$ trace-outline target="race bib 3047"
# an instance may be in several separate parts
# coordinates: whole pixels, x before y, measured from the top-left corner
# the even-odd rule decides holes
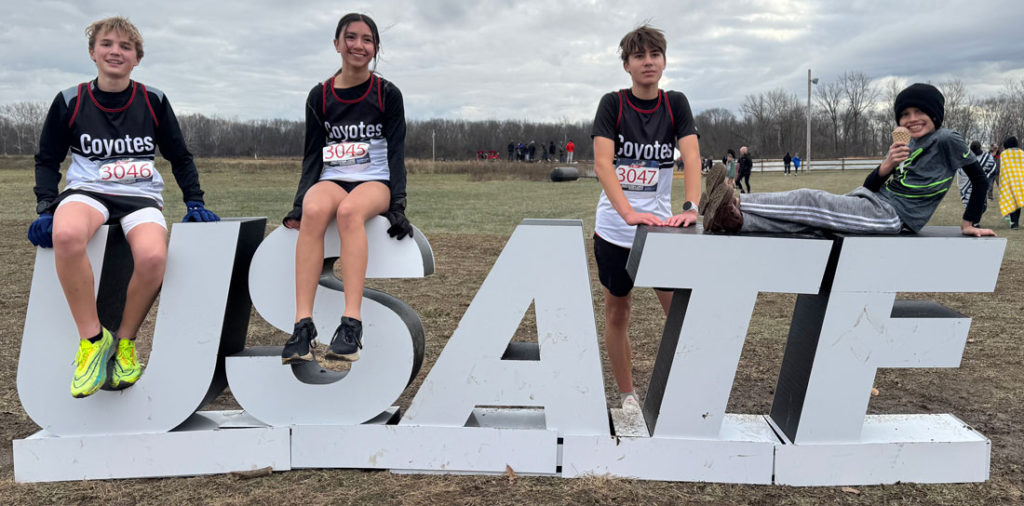
[[[660,165],[658,161],[648,160],[618,159],[616,166],[616,176],[623,191],[644,192],[649,192],[653,195],[657,190],[660,171]]]

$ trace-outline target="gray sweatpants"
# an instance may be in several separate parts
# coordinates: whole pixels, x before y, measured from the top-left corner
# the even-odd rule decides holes
[[[816,189],[800,189],[783,192],[742,194],[740,208],[744,219],[741,232],[762,233],[805,233],[820,230],[868,234],[897,234],[901,231],[902,223],[894,208],[877,194],[863,187],[859,187],[847,195],[839,195]]]

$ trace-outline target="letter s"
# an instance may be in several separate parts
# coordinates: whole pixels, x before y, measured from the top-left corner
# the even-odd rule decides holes
[[[250,348],[227,359],[227,374],[232,393],[245,410],[265,423],[275,426],[328,424],[334,425],[359,424],[375,417],[391,406],[418,372],[423,359],[424,337],[421,321],[415,311],[401,300],[379,291],[365,289],[362,313],[364,321],[363,353],[347,373],[324,371],[314,362],[290,366],[281,365],[281,346]],[[280,227],[266,238],[253,259],[249,277],[250,294],[255,307],[267,322],[290,334],[294,321],[294,254],[298,231]],[[411,240],[397,240],[387,237],[388,220],[377,215],[366,223],[370,252],[366,278],[395,278],[422,277],[433,273],[434,263],[432,251],[423,234],[417,229]],[[344,295],[340,280],[334,276],[332,266],[341,248],[334,225],[328,227],[325,239],[325,267],[318,286],[313,315],[321,345],[328,345],[344,307]]]

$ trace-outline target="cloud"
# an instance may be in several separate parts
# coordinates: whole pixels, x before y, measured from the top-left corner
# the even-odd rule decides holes
[[[1016,4],[1002,1],[975,1],[967,12],[960,3],[939,2],[907,7],[909,16],[878,2],[725,0],[717,2],[650,0],[615,2],[602,0],[555,2],[538,0],[461,2],[456,0],[329,2],[288,2],[257,0],[242,3],[188,0],[161,2],[70,1],[10,2],[0,25],[0,103],[52,100],[57,91],[95,76],[95,68],[87,57],[84,29],[92,20],[111,15],[126,15],[138,25],[145,39],[146,55],[133,77],[165,90],[177,111],[246,119],[269,118],[301,119],[306,92],[341,66],[331,41],[338,18],[349,10],[370,14],[381,29],[382,51],[377,71],[401,87],[409,119],[444,118],[590,121],[602,93],[630,85],[615,51],[620,37],[644,21],[666,31],[668,64],[662,86],[686,92],[696,113],[715,106],[737,111],[745,96],[779,88],[802,97],[806,94],[806,69],[827,82],[847,71],[860,71],[878,80],[895,75],[911,81],[963,80],[972,94],[986,97],[997,93],[1006,80],[1024,75],[1024,44],[1007,9]]]

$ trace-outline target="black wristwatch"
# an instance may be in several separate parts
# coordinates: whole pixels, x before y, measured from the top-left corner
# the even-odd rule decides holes
[[[684,212],[692,210],[699,213],[698,209],[698,205],[690,201],[687,201],[683,204],[682,209]]]
[[[37,214],[41,215],[47,212],[48,208],[53,204],[49,201],[41,201],[37,203],[36,210]]]

